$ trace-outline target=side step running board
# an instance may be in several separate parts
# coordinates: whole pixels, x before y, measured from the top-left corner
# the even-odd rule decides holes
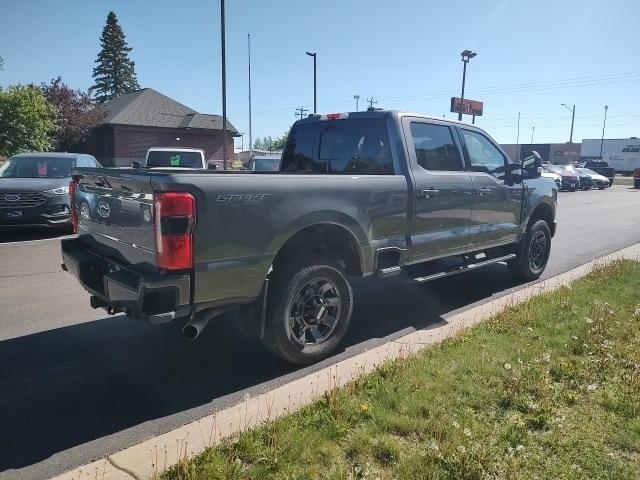
[[[516,257],[516,254],[509,254],[503,256],[494,258],[471,264],[468,264],[420,277],[413,279],[419,283],[423,283],[447,277],[475,269],[501,262],[504,262],[512,259]]]

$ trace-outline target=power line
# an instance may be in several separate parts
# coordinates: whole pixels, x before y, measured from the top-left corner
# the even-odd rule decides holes
[[[374,97],[372,97],[366,100],[369,102],[369,108],[373,108],[373,105],[379,103],[376,101],[374,101]]]
[[[595,86],[619,83],[640,81],[640,72],[631,72],[627,73],[613,74],[585,77],[577,77],[569,79],[499,85],[497,86],[469,89],[474,95],[487,95],[541,91],[553,89]],[[439,90],[441,91],[421,92],[383,96],[377,98],[381,100],[394,101],[417,99],[428,99],[447,98],[458,93],[453,90]],[[253,113],[255,115],[266,115],[286,112],[288,108],[276,108]],[[320,104],[324,107],[346,105],[350,102],[346,100],[327,102]],[[245,112],[236,116],[246,116]]]

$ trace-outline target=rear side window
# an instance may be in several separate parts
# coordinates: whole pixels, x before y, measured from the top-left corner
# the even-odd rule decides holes
[[[418,122],[411,122],[411,132],[418,165],[426,170],[437,171],[457,171],[462,170],[462,164],[458,149],[453,139],[451,130],[448,126]]]
[[[336,174],[395,174],[385,119],[371,119],[352,119],[296,124],[292,129],[282,159],[281,171],[290,172]]]

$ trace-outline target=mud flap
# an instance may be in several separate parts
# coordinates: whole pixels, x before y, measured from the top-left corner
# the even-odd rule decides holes
[[[239,306],[239,317],[238,328],[240,332],[250,337],[258,339],[262,339],[264,336],[265,320],[266,314],[269,279],[266,279],[259,297],[250,303]]]

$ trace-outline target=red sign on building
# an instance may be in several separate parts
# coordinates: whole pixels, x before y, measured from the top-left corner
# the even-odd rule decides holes
[[[461,98],[455,97],[451,97],[451,112],[457,113],[461,113],[469,115],[478,116],[482,116],[483,112],[483,102],[467,99],[462,100]]]

